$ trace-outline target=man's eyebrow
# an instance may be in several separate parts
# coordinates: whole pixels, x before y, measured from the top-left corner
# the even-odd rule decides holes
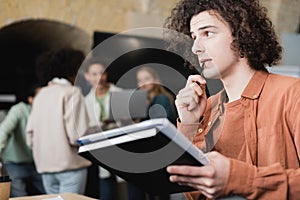
[[[198,31],[203,30],[209,28],[215,28],[217,27],[212,25],[208,25],[206,26],[200,27],[196,30]],[[190,33],[192,34],[195,33],[191,31]]]

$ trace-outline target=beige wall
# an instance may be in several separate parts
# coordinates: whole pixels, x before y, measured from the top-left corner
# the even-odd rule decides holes
[[[21,20],[32,19],[49,19],[61,21],[78,27],[86,31],[91,35],[95,30],[107,32],[121,32],[131,28],[146,26],[161,26],[164,20],[169,14],[171,9],[178,0],[0,0],[0,27],[2,27]],[[300,17],[300,0],[261,0],[261,3],[269,9],[269,14],[272,19],[277,30],[281,32],[295,32],[297,29]]]
[[[107,32],[121,32],[126,30],[129,28],[139,27],[140,22],[137,20],[133,21],[129,20],[136,16],[140,16],[140,19],[144,20],[146,25],[159,26],[162,24],[163,20],[169,13],[170,8],[175,4],[175,0],[96,0],[0,0],[0,6],[1,10],[0,15],[0,27],[2,27],[21,20],[32,19],[47,19],[56,20],[76,26],[85,30],[91,35],[95,30]]]
[[[278,33],[293,33],[297,31],[299,23],[300,23],[300,0],[261,0],[261,4],[265,6],[268,10],[268,13]]]

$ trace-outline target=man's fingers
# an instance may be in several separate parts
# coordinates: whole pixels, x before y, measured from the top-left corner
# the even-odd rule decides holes
[[[191,96],[186,96],[188,97],[184,97],[178,98],[176,100],[176,105],[184,107],[188,106],[193,102],[197,103],[198,103],[198,101],[196,102],[196,101],[195,97]]]
[[[204,94],[205,90],[205,85],[199,85],[198,83],[194,82],[193,82],[189,85],[198,96],[202,96]]]
[[[194,81],[193,83],[189,85],[190,86],[186,88],[179,91],[178,96],[177,94],[176,99],[180,102],[189,103],[184,100],[193,100],[197,103],[199,103],[199,97],[203,95],[204,95],[203,89],[196,83]],[[193,97],[193,99],[188,99],[189,97]]]
[[[188,176],[193,176],[206,177],[211,178],[215,176],[215,171],[213,167],[209,165],[200,167],[199,166],[195,166],[177,165],[167,166],[167,172],[171,174],[177,175]]]
[[[200,75],[190,75],[188,78],[186,85],[187,86],[194,82],[198,83],[197,82],[201,85],[203,84],[204,85],[206,84],[206,80]]]
[[[170,177],[170,181],[173,182],[178,182],[186,184],[198,185],[202,185],[206,187],[212,187],[213,185],[212,179],[203,177],[196,176],[198,177],[187,176],[173,175],[171,176]]]
[[[179,94],[176,96],[175,105],[178,107],[187,107],[188,110],[192,110],[197,106],[199,102],[199,97],[192,91],[194,90],[189,90],[191,91],[184,91]]]

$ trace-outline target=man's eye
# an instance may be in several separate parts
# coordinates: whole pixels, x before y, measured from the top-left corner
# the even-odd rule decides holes
[[[207,36],[209,37],[213,35],[213,33],[209,31],[207,31],[206,33],[206,37]]]

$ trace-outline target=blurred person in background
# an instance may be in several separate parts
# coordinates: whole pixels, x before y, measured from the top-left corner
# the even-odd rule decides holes
[[[41,177],[36,170],[32,153],[32,150],[27,146],[26,141],[26,128],[27,122],[30,112],[32,103],[35,95],[36,95],[40,88],[36,86],[32,86],[27,89],[27,101],[22,101],[15,105],[11,107],[7,114],[5,118],[0,125],[0,158],[2,159],[5,168],[12,181],[11,184],[11,197],[16,197],[41,194],[45,193],[43,186]]]
[[[147,101],[148,106],[147,110],[148,114],[148,119],[157,118],[166,118],[175,125],[176,122],[177,114],[176,112],[173,95],[165,89],[161,82],[158,74],[152,67],[148,66],[142,66],[137,70],[136,74],[137,84],[139,89],[144,90],[148,92],[148,103]],[[136,193],[143,193],[137,187],[129,183],[128,184],[128,191],[129,195]],[[161,200],[167,200],[170,198],[169,195],[164,195],[156,196],[147,194],[150,200],[158,199]]]
[[[92,87],[90,91],[85,98],[85,102],[87,109],[90,121],[90,128],[89,132],[94,133],[92,132],[107,130],[117,127],[116,122],[111,122],[107,120],[109,116],[110,106],[110,95],[112,91],[117,91],[122,90],[111,83],[107,82],[108,73],[105,70],[105,64],[98,58],[92,58],[87,62],[87,66],[85,72],[85,77]],[[100,193],[99,198],[102,200],[113,200],[116,196],[116,176],[112,174],[104,168],[99,167],[99,187]]]
[[[138,88],[144,90],[148,91],[148,117],[151,118],[160,118],[164,117],[169,119],[168,120],[174,124],[176,124],[176,120],[177,116],[176,110],[174,102],[174,98],[173,94],[166,90],[162,84],[160,80],[160,78],[158,74],[154,69],[149,66],[143,66],[137,70],[136,76]]]
[[[38,172],[42,174],[43,185],[48,194],[69,193],[74,193],[83,194],[86,186],[87,172],[87,167],[91,165],[90,162],[78,155],[78,148],[77,139],[85,134],[88,128],[89,121],[83,97],[80,90],[73,86],[76,75],[81,64],[84,59],[84,55],[81,51],[68,48],[66,48],[46,52],[39,56],[36,63],[37,77],[44,86],[34,100],[31,113],[28,120],[27,129],[27,143],[33,150],[34,158]]]

